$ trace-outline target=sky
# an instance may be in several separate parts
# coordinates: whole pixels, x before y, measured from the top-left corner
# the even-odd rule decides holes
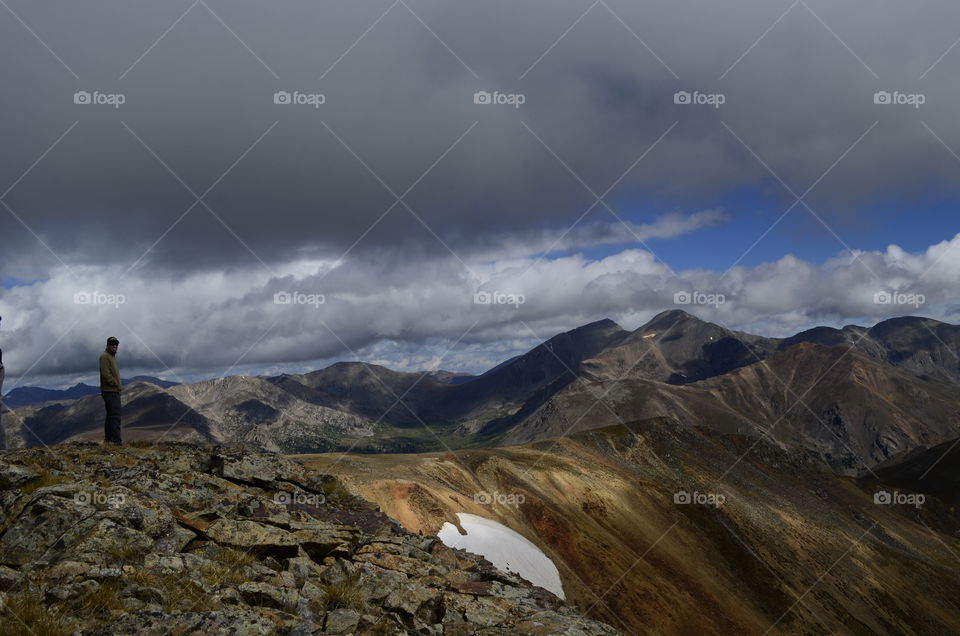
[[[692,1],[632,2],[609,0],[453,3],[430,0],[284,2],[282,7],[246,0],[36,2],[4,0],[0,15],[0,339],[9,390],[18,385],[64,386],[96,379],[96,360],[108,335],[120,337],[123,371],[188,381],[231,373],[304,372],[340,360],[364,360],[400,370],[443,369],[478,373],[562,331],[607,317],[633,330],[661,311],[678,307],[730,328],[781,337],[815,325],[869,324],[907,313],[956,322],[960,308],[960,122],[960,6],[954,2]]]

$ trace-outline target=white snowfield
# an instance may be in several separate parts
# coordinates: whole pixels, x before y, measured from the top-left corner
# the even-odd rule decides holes
[[[483,556],[498,568],[516,573],[533,583],[550,591],[562,599],[565,598],[557,567],[537,546],[515,531],[493,520],[467,513],[457,513],[458,520],[467,534],[461,535],[457,527],[449,522],[444,523],[437,535],[445,545],[466,550]]]

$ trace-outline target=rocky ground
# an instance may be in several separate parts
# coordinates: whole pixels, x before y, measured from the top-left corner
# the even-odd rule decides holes
[[[508,573],[501,572],[479,556],[443,546],[435,537],[409,533],[367,501],[350,495],[336,478],[307,468],[293,459],[241,449],[177,443],[106,447],[90,443],[74,443],[0,454],[0,625],[4,634],[343,634],[617,634],[613,628],[585,617],[550,593]]]

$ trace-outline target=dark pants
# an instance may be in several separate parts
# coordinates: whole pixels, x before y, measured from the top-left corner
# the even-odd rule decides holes
[[[121,434],[121,400],[119,392],[101,392],[106,408],[106,416],[104,426],[105,441],[119,444],[122,443]]]

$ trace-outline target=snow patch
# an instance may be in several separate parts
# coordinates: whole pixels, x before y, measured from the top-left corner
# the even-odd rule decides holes
[[[446,522],[437,534],[443,543],[449,547],[463,549],[483,556],[499,569],[516,573],[534,584],[546,589],[563,599],[565,598],[557,567],[537,546],[515,531],[493,520],[467,513],[456,513],[461,526],[466,530],[466,535],[461,535],[456,525]]]

